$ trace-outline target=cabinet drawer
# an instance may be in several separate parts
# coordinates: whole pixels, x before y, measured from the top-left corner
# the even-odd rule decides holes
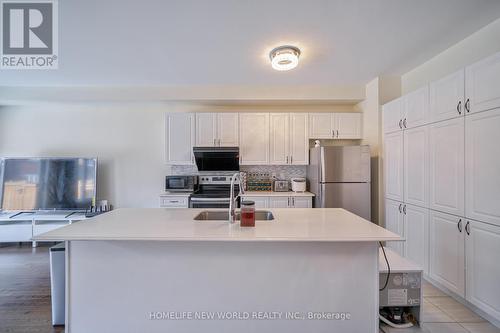
[[[188,208],[188,204],[189,198],[185,196],[163,196],[165,197],[160,197],[160,207],[173,207]]]
[[[31,222],[23,222],[19,223],[0,224],[0,242],[22,242],[31,241],[32,235],[32,226]]]

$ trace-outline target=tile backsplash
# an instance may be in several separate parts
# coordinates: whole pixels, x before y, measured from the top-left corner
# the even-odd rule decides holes
[[[277,165],[247,166],[243,165],[239,168],[244,172],[248,172],[267,173],[280,179],[288,180],[294,177],[306,177],[307,171],[307,166],[297,166],[281,165]],[[194,174],[198,174],[197,166],[177,165],[173,165],[171,168],[171,174],[178,175]]]

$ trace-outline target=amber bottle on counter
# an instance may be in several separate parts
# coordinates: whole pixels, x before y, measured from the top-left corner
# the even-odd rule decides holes
[[[241,216],[240,223],[241,227],[255,227],[255,202],[253,201],[242,201],[241,204]]]

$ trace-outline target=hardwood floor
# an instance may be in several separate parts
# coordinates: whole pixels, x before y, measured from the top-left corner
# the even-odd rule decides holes
[[[49,245],[42,245],[35,249],[31,249],[31,243],[25,243],[21,246],[10,243],[0,243],[0,332],[5,333],[57,333],[64,332],[64,326],[53,327],[51,323],[51,307],[49,261]]]

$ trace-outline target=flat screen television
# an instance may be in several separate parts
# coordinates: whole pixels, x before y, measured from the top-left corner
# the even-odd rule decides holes
[[[2,158],[0,162],[0,197],[1,209],[5,211],[66,210],[77,210],[89,208],[95,199],[96,195],[97,158]]]

